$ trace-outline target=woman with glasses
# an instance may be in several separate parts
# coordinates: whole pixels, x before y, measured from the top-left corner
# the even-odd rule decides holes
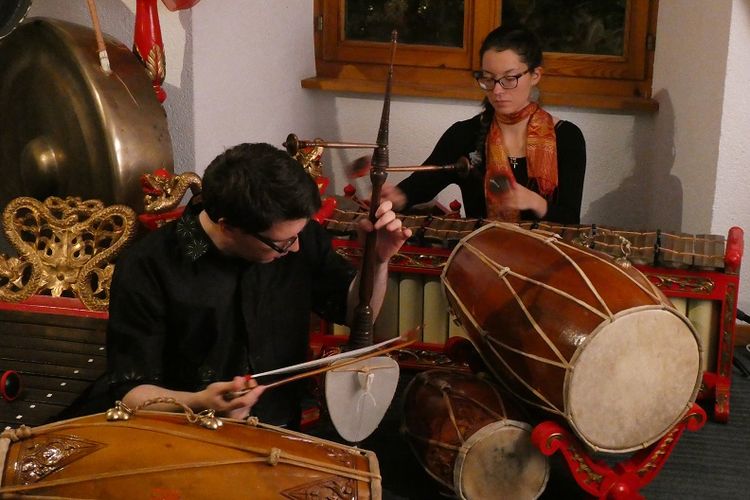
[[[580,130],[575,124],[553,117],[532,100],[532,95],[542,76],[542,49],[535,35],[524,28],[500,26],[487,36],[480,49],[481,69],[473,74],[485,95],[482,112],[471,119],[455,123],[443,135],[424,164],[441,165],[453,163],[463,156],[468,157],[473,167],[468,176],[461,176],[454,172],[438,171],[415,172],[396,186],[383,186],[383,198],[391,200],[396,208],[402,210],[431,200],[449,184],[460,186],[466,217],[508,220],[544,220],[562,223],[579,223],[586,161],[585,142]]]

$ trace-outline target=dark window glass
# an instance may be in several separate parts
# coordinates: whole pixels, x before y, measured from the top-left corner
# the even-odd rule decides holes
[[[464,35],[464,0],[347,0],[345,4],[345,36],[347,40],[383,42],[390,42],[392,29],[397,29],[399,43],[430,45],[452,47],[462,47]]]
[[[502,23],[506,25],[520,23],[534,31],[540,38],[545,52],[550,52],[620,56],[624,55],[624,38],[627,7],[627,0],[606,0],[502,0]]]

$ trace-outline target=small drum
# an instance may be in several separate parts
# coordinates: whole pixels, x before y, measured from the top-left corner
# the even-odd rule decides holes
[[[488,367],[521,399],[562,417],[585,444],[597,452],[620,453],[642,449],[665,435],[690,408],[699,388],[702,373],[700,340],[693,326],[646,277],[634,268],[617,265],[612,257],[564,242],[551,233],[521,229],[515,225],[495,223],[482,227],[462,240],[451,254],[441,277],[451,308],[459,318]]]
[[[168,498],[210,498],[233,499],[262,498],[381,498],[379,467],[374,453],[261,424],[250,425],[242,421],[226,419],[216,430],[200,427],[201,416],[148,411],[139,413],[124,421],[108,421],[102,413],[34,428],[23,428],[4,432],[0,438],[0,498],[30,495],[34,498],[98,498],[105,499]]]
[[[462,499],[535,499],[545,490],[549,472],[548,460],[530,442],[531,426],[517,418],[520,414],[488,381],[469,373],[441,370],[431,370],[419,374],[409,384],[403,393],[402,432],[422,466],[439,483],[455,492]]]

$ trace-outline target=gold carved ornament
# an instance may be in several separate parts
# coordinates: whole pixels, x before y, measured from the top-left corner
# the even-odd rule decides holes
[[[145,212],[151,214],[156,214],[166,212],[177,207],[189,188],[194,196],[201,192],[202,182],[200,176],[191,172],[174,175],[160,168],[153,173],[146,173],[141,178],[141,184],[144,194],[144,202]]]
[[[109,289],[114,268],[112,260],[136,233],[136,215],[132,209],[123,205],[106,206],[99,200],[84,201],[76,197],[49,197],[43,203],[33,198],[19,197],[9,203],[3,213],[3,228],[10,242],[19,253],[18,257],[0,256],[0,300],[19,303],[34,294],[78,297],[89,310],[106,311],[109,301]]]
[[[293,157],[296,160],[300,163],[308,174],[315,179],[323,175],[323,168],[321,158],[324,151],[324,146],[311,146],[309,147],[304,147],[299,149]]]

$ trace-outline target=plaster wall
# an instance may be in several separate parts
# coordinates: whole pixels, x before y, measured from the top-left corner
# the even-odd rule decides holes
[[[715,196],[713,200],[713,215],[710,232],[714,234],[725,234],[732,225],[742,227],[746,234],[750,234],[750,182],[748,178],[748,158],[750,158],[750,118],[747,113],[750,108],[750,98],[747,91],[747,83],[750,79],[750,69],[747,64],[747,49],[750,45],[750,3],[746,0],[735,0],[732,4],[726,76],[719,142],[718,166],[715,183]],[[750,312],[750,258],[745,257],[740,279],[740,299],[738,305],[744,312]],[[750,249],[745,246],[746,254]]]

